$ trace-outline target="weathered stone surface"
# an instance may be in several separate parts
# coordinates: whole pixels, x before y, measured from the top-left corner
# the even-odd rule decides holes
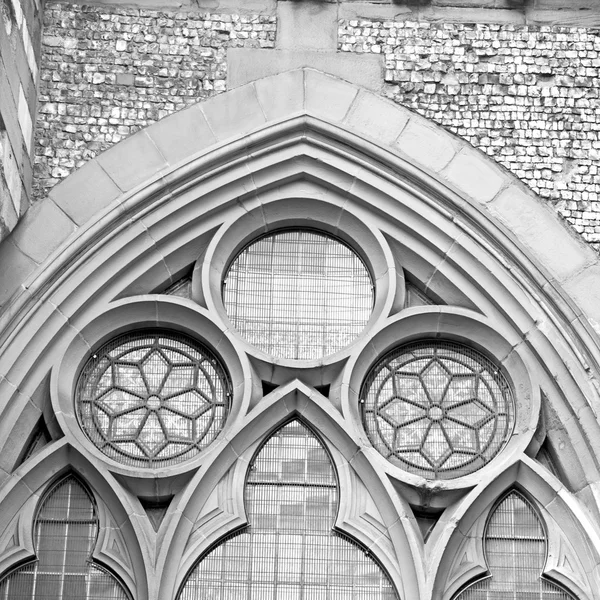
[[[47,5],[39,119],[37,128],[36,193],[38,197],[88,159],[154,121],[226,89],[306,65],[372,89],[442,125],[496,159],[555,207],[587,241],[600,248],[600,175],[596,164],[600,156],[600,41],[593,29],[519,25],[507,18],[542,13],[551,20],[554,13],[567,14],[566,8],[549,3],[529,3],[521,12],[496,0],[493,5],[462,0],[414,5],[383,0],[369,5],[395,11],[388,20],[357,18],[340,22],[337,53],[330,50],[325,26],[311,36],[290,24],[318,10],[331,17],[335,8],[342,17],[354,9],[366,10],[364,2],[320,3],[279,2],[280,38],[275,50],[276,22],[272,0],[257,0],[231,15],[237,0],[184,2],[179,13],[166,2],[163,11],[118,6],[88,6],[56,2]],[[430,155],[414,146],[409,148],[436,169],[443,168],[443,151]],[[447,11],[470,15],[481,24],[453,23]],[[503,23],[491,24],[484,15],[507,15]],[[174,138],[170,160],[177,160],[178,147]],[[197,12],[217,8],[225,10],[222,14]],[[445,22],[432,22],[435,10]],[[253,5],[262,15],[248,14]],[[587,5],[579,12],[590,16]]]
[[[400,111],[391,103],[371,93],[360,93],[353,106],[346,120],[347,124],[367,136],[375,139],[384,144],[392,144],[396,141],[407,122],[410,115],[408,111]]]
[[[168,164],[152,140],[147,135],[145,131],[137,134],[128,138],[98,157],[99,164],[122,191],[127,191],[147,180],[156,174]]]
[[[46,23],[42,57],[39,117],[37,123],[35,196],[40,199],[54,185],[91,158],[140,129],[170,114],[225,90],[227,73],[226,50],[230,47],[272,48],[275,37],[275,18],[269,15],[235,14],[206,12],[207,8],[188,6],[185,13],[172,6],[161,11],[129,6],[104,6],[53,2],[45,10]],[[257,0],[254,5],[264,5]]]
[[[35,269],[37,265],[33,260],[22,252],[12,241],[10,237],[0,243],[0,279],[3,283],[0,286],[0,306],[4,306],[15,291],[27,278]]]
[[[4,239],[15,226],[20,216],[28,209],[31,195],[33,152],[33,119],[36,109],[37,97],[38,61],[43,13],[39,5],[33,11],[33,4],[22,6],[22,1],[13,0],[12,2],[0,1],[0,240]]]
[[[596,265],[592,265],[579,273],[569,281],[563,285],[564,289],[584,312],[597,333],[600,334],[600,286],[597,285],[600,278],[600,266]]]
[[[347,114],[354,99],[357,94],[356,87],[338,79],[334,79],[316,71],[307,71],[305,74],[305,87],[306,91],[305,106],[307,110],[312,114],[329,120],[338,121],[342,121]]]
[[[424,166],[436,171],[443,169],[450,161],[456,153],[457,146],[449,135],[445,140],[440,138],[439,132],[428,126],[425,121],[418,118],[412,118],[404,129],[397,142],[397,145],[402,152]]]
[[[585,265],[594,261],[595,257],[593,251],[578,240],[557,221],[547,207],[537,202],[529,195],[514,185],[505,190],[487,205],[492,214],[508,227],[511,233],[530,249],[536,258],[549,268],[553,269],[552,275],[561,281],[565,280],[582,269]],[[556,260],[559,253],[561,260]]]
[[[337,4],[315,3],[279,2],[278,13],[277,48],[282,49],[315,50],[335,50],[337,46],[337,31],[338,13]],[[316,21],[320,26],[315,27]]]
[[[443,173],[445,178],[472,198],[483,203],[490,201],[500,190],[505,180],[505,176],[498,169],[494,169],[486,158],[473,150],[465,148],[454,157]]]
[[[596,30],[571,27],[529,26],[509,24],[468,24],[397,20],[354,19],[340,22],[339,47],[342,52],[383,55],[385,62],[385,95],[442,125],[485,152],[511,171],[554,207],[593,246],[600,249],[600,173],[597,165],[600,155],[600,40]],[[532,9],[549,14],[555,7],[530,4]]]
[[[224,140],[234,136],[240,136],[260,126],[266,121],[258,101],[254,86],[247,85],[230,91],[223,101],[210,100],[202,104],[201,108],[212,131],[218,140]]]
[[[382,77],[383,69],[383,62],[380,55],[360,56],[330,52],[322,52],[307,50],[273,50],[230,48],[227,53],[228,73],[227,81],[229,89],[245,84],[257,79],[304,67],[308,67],[337,76],[342,79],[350,81],[377,92],[381,91],[383,83]]]
[[[195,104],[188,108],[178,112],[158,122],[149,134],[161,153],[170,164],[174,164],[196,152],[200,151],[214,143],[216,139],[208,124],[199,104]]]
[[[13,232],[12,241],[23,253],[37,263],[42,263],[76,228],[75,223],[56,205],[50,201],[46,201],[37,204],[30,209],[23,218],[23,223]]]
[[[271,77],[261,79],[255,82],[254,85],[259,102],[267,120],[274,120],[302,110],[304,106],[304,72],[301,70],[295,70],[282,74],[275,78]],[[274,79],[276,83],[274,88]]]
[[[51,190],[49,195],[50,199],[66,213],[78,225],[84,225],[92,215],[104,208],[121,194],[121,191],[114,182],[99,165],[96,161],[90,161]]]

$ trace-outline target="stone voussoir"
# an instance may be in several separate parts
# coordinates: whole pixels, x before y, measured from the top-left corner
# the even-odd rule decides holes
[[[549,270],[556,279],[563,282],[586,266],[595,262],[597,257],[591,248],[585,245],[582,240],[576,239],[548,208],[531,194],[527,193],[514,183],[505,189],[486,205],[491,214],[506,226]]]
[[[38,264],[43,263],[46,258],[63,243],[76,228],[75,223],[50,199],[35,205],[28,212],[13,232],[12,241],[23,253]]]
[[[112,147],[97,157],[98,163],[123,192],[127,192],[151,178],[161,171],[168,169],[168,164],[165,158],[160,152],[146,130],[143,130]]]
[[[362,91],[357,96],[349,113],[344,120],[345,124],[354,130],[381,143],[388,144],[393,144],[397,139],[410,118],[410,112],[403,108],[370,92]]]
[[[509,176],[504,174],[481,153],[469,147],[465,146],[460,152],[456,154],[444,170],[443,175],[448,181],[477,202],[484,203],[493,199],[503,187]]]
[[[112,201],[116,200],[122,193],[113,180],[109,177],[96,160],[91,160],[52,189],[49,194],[49,198],[79,226],[85,224],[91,217],[102,209],[108,207]]]
[[[423,118],[413,115],[405,127],[395,144],[402,153],[422,166],[433,171],[441,171],[452,159],[460,147],[458,142],[440,128],[436,128],[426,122]]]
[[[305,82],[306,94],[305,105],[307,112],[317,117],[334,122],[341,122],[346,116],[359,90],[356,86],[344,81],[314,70],[305,70]]]

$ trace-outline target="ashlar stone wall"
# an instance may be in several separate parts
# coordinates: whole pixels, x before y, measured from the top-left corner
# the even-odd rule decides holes
[[[600,248],[600,175],[598,165],[600,157],[600,29],[482,24],[460,24],[364,20],[352,20],[341,23],[339,33],[339,49],[343,52],[374,53],[383,55],[385,62],[385,95],[442,125],[493,157],[555,206],[571,225],[596,247]]]
[[[164,11],[58,3],[48,3],[45,13],[41,80],[36,138],[35,193],[37,198],[43,197],[52,186],[88,160],[137,130],[191,104],[226,89],[226,52],[228,47],[273,47],[275,37],[275,18],[267,15],[241,15]]]

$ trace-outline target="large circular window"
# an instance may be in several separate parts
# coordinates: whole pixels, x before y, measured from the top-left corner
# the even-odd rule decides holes
[[[363,330],[371,315],[374,296],[372,280],[364,263],[354,251],[338,239],[312,230],[299,229],[281,231],[263,236],[243,249],[233,261],[223,281],[223,300],[227,314],[238,331],[250,344],[273,356],[289,359],[312,360],[337,352],[351,343]]]
[[[78,381],[76,401],[78,415],[82,428],[91,441],[105,454],[116,461],[129,465],[155,468],[180,462],[195,456],[211,442],[221,430],[228,414],[231,392],[229,377],[220,362],[207,348],[185,335],[164,331],[143,331],[117,337],[105,345],[87,361]]]
[[[362,387],[360,398],[364,425],[372,445],[392,463],[412,473],[431,479],[449,479],[472,473],[487,464],[500,450],[511,434],[514,424],[514,401],[510,385],[498,367],[481,353],[461,344],[437,341],[427,341],[407,345],[393,350],[381,359],[370,371]]]

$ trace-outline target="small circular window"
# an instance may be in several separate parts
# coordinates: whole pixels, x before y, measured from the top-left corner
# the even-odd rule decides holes
[[[363,385],[360,395],[364,425],[372,445],[389,461],[405,470],[429,479],[450,479],[469,474],[483,467],[498,453],[511,434],[514,424],[514,399],[509,383],[498,367],[482,354],[462,344],[434,341],[410,344],[393,350],[381,359],[370,371]]]
[[[87,361],[78,381],[76,401],[78,418],[86,435],[107,456],[126,465],[155,468],[180,462],[195,456],[209,444],[223,428],[229,409],[231,390],[229,378],[223,366],[207,348],[185,335],[164,331],[143,331],[117,337],[105,345]]]
[[[311,230],[298,229],[281,231],[263,236],[243,249],[230,265],[223,283],[223,300],[227,314],[238,331],[247,341],[268,354],[287,359],[312,360],[334,353],[349,345],[362,331],[370,318],[374,301],[373,284],[367,268],[355,252],[336,238]]]

